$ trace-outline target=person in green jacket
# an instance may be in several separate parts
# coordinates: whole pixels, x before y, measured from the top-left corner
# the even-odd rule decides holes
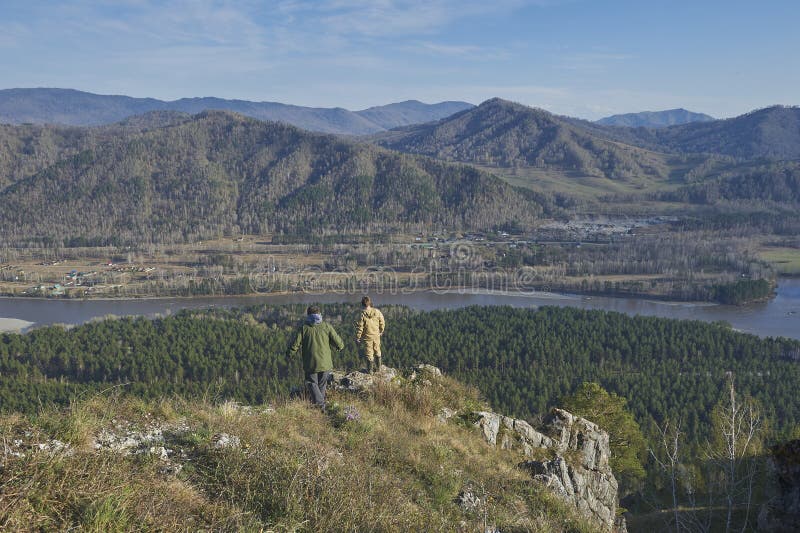
[[[330,324],[323,321],[320,308],[316,306],[309,306],[307,310],[307,316],[304,322],[298,329],[289,350],[289,356],[296,354],[301,348],[306,387],[311,395],[311,399],[315,406],[325,409],[325,395],[327,386],[333,366],[331,354],[333,349],[340,351],[345,347],[341,338]]]

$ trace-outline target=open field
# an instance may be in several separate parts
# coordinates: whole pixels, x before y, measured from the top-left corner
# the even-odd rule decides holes
[[[612,179],[589,175],[579,172],[532,168],[528,167],[510,168],[474,165],[503,179],[513,185],[539,191],[564,194],[585,200],[595,200],[602,194],[616,194],[635,193],[673,190],[686,183],[682,177],[673,177],[662,179],[657,179],[650,177],[643,177],[632,179]],[[679,171],[672,174],[681,174]]]
[[[0,250],[0,295],[78,298],[120,298],[234,295],[293,292],[448,289],[527,290],[652,297],[664,299],[708,301],[714,298],[716,287],[750,279],[772,279],[772,268],[754,253],[762,241],[699,231],[690,236],[672,229],[678,218],[671,216],[598,215],[570,220],[543,220],[533,231],[512,234],[502,230],[469,234],[441,232],[410,234],[316,236],[316,242],[293,242],[293,237],[262,235],[233,236],[187,244],[68,248],[8,248]]]
[[[781,275],[800,275],[800,249],[796,248],[770,247],[765,246],[759,252],[760,258],[772,264]]]

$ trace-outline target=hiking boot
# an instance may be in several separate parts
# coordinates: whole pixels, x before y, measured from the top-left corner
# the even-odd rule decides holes
[[[377,361],[376,363],[377,371],[380,372],[382,368],[382,361],[381,356],[377,356]]]
[[[375,373],[374,362],[375,361],[371,360],[369,362],[369,374],[371,374]]]

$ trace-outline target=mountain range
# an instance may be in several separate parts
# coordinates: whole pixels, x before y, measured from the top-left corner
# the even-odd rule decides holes
[[[670,171],[670,156],[677,156],[683,164],[686,156],[701,154],[747,161],[762,159],[775,161],[800,159],[800,107],[776,106],[754,111],[734,118],[658,128],[611,127],[559,115],[496,98],[435,122],[411,126],[377,134],[370,138],[373,142],[392,149],[450,160],[507,168],[524,167],[579,171],[591,175],[613,178],[648,175],[665,177]]]
[[[530,227],[543,212],[551,214],[576,199],[594,200],[611,191],[659,200],[709,204],[720,201],[798,203],[800,194],[800,108],[775,106],[730,119],[657,128],[612,127],[575,119],[495,98],[441,119],[356,138],[314,133],[277,122],[266,122],[225,111],[204,111],[195,115],[173,110],[150,111],[110,125],[87,127],[26,124],[0,126],[0,240],[7,242],[170,242],[203,239],[226,233],[286,233],[419,231],[423,228],[489,229]],[[371,123],[385,125],[413,119],[425,110],[406,103],[364,110]],[[572,182],[583,179],[582,190],[578,198]]]
[[[706,122],[716,120],[707,114],[699,113],[695,113],[682,108],[660,111],[647,111],[635,113],[618,114],[603,118],[596,121],[599,124],[607,126],[641,127],[654,128],[686,124],[696,122]]]
[[[662,157],[647,150],[605,138],[602,132],[589,131],[580,125],[546,111],[495,98],[472,109],[465,110],[437,122],[406,127],[375,135],[371,139],[381,146],[400,151],[425,155],[445,160],[465,162],[503,168],[526,167],[571,171],[614,179],[625,179],[636,175],[665,176],[667,169]]]
[[[311,131],[340,134],[360,135],[378,132],[397,127],[436,120],[473,106],[469,103],[452,101],[435,104],[426,104],[413,100],[371,108],[360,111],[351,111],[341,108],[317,108],[297,106],[273,102],[258,102],[212,98],[184,98],[172,101],[112,95],[100,95],[69,89],[45,88],[0,89],[0,123],[15,124],[27,123],[90,126],[114,123],[129,117],[153,111],[175,111],[194,114],[207,110],[226,110],[261,120],[279,121]]]
[[[197,240],[227,232],[308,234],[329,229],[346,232],[417,230],[424,226],[471,229],[489,229],[502,226],[530,226],[542,209],[529,195],[474,167],[450,164],[423,157],[406,155],[328,135],[310,133],[288,125],[261,121],[227,112],[207,111],[191,117],[169,116],[166,125],[150,127],[166,119],[161,115],[107,129],[36,126],[3,126],[0,159],[15,161],[14,154],[21,151],[25,163],[13,165],[15,177],[0,193],[0,238],[6,242],[33,239],[45,242],[79,240],[92,243],[107,242],[113,237],[124,242]]]

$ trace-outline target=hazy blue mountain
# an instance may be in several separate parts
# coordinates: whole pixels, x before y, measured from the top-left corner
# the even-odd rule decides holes
[[[340,134],[361,135],[374,133],[416,122],[437,120],[471,105],[461,102],[446,102],[431,105],[413,101],[377,107],[355,112],[340,108],[316,108],[297,106],[273,102],[256,102],[241,100],[229,100],[211,97],[199,98],[185,98],[173,101],[164,101],[151,98],[135,98],[126,96],[100,95],[69,89],[38,88],[34,89],[12,89],[0,90],[0,123],[15,124],[27,123],[84,126],[104,125],[121,121],[129,117],[153,111],[172,111],[194,114],[207,110],[231,111],[261,120],[279,121],[311,131]]]
[[[618,114],[603,118],[597,121],[598,124],[609,126],[641,127],[654,128],[659,128],[669,126],[686,124],[696,122],[706,122],[716,120],[707,114],[692,112],[682,108],[668,110],[660,111],[647,111],[635,113]]]
[[[454,114],[461,111],[475,107],[473,104],[457,101],[448,101],[435,104],[427,104],[414,100],[369,108],[355,113],[388,130],[402,126],[432,122]]]

